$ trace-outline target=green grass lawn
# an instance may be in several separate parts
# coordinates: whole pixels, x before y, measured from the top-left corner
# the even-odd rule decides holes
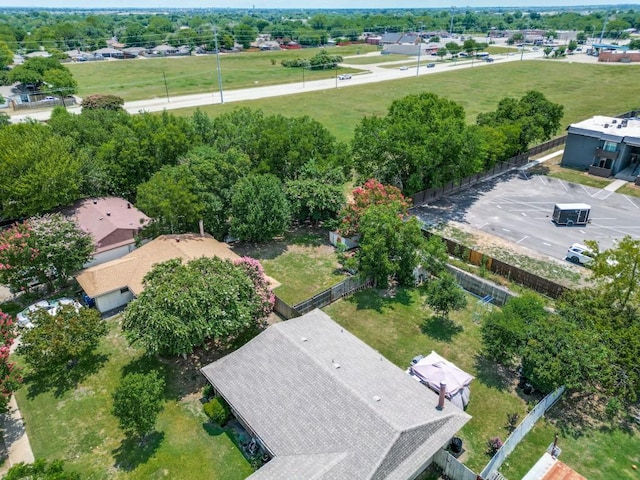
[[[640,197],[640,186],[635,185],[630,183],[625,185],[624,185],[619,189],[615,192],[617,193],[627,195],[629,196]]]
[[[91,372],[76,387],[57,393],[55,385],[37,390],[37,384],[27,382],[16,394],[20,409],[25,419],[27,432],[36,458],[64,459],[68,469],[80,473],[83,479],[141,479],[165,478],[191,480],[196,479],[243,479],[252,473],[252,469],[225,431],[209,427],[199,401],[199,389],[203,382],[195,368],[179,369],[175,362],[160,362],[155,359],[141,356],[141,352],[128,346],[121,333],[119,316],[109,320],[110,332],[99,348]],[[164,373],[167,383],[165,407],[156,424],[157,433],[151,435],[144,449],[135,442],[126,441],[118,426],[116,418],[110,414],[111,395],[118,383],[123,371],[145,371],[156,368]]]
[[[450,323],[431,319],[431,312],[423,306],[424,301],[417,289],[399,289],[395,299],[383,298],[377,290],[368,289],[324,309],[332,318],[401,368],[406,369],[412,358],[419,354],[428,354],[433,350],[476,377],[471,386],[471,399],[467,412],[474,417],[461,431],[466,453],[462,459],[470,468],[479,473],[490,458],[485,454],[487,439],[498,436],[504,440],[506,435],[507,414],[518,412],[522,419],[526,414],[526,402],[513,393],[500,374],[496,365],[480,357],[481,339],[479,326],[472,319],[477,299],[469,295],[467,310],[452,313]]]
[[[385,115],[392,101],[407,95],[430,91],[459,103],[464,107],[469,122],[474,122],[478,113],[493,110],[504,95],[518,97],[530,90],[539,90],[552,101],[564,104],[563,128],[574,122],[598,114],[603,115],[618,114],[637,107],[635,97],[629,93],[637,89],[635,78],[640,74],[640,66],[634,65],[621,66],[539,61],[523,61],[492,65],[488,67],[449,71],[446,65],[442,66],[440,72],[424,77],[408,76],[402,79],[345,88],[334,88],[322,91],[220,105],[205,106],[199,108],[214,117],[242,106],[262,110],[269,115],[299,116],[307,115],[317,120],[330,130],[340,141],[347,142],[351,140],[355,127],[364,116]],[[592,95],[587,92],[607,91],[607,101],[604,105],[599,95]],[[191,115],[195,108],[173,111],[178,114]]]
[[[298,231],[289,232],[281,239],[258,245],[247,244],[233,247],[238,254],[250,256],[259,260],[267,274],[282,284],[274,290],[278,296],[291,305],[298,303],[338,283],[346,278],[344,274],[338,271],[337,257],[333,246],[328,243],[328,231],[312,229],[306,229]]]
[[[157,58],[150,59],[146,58],[116,61],[88,62],[68,65],[79,85],[78,96],[84,96],[97,93],[118,95],[128,101],[159,97],[171,96],[218,91],[218,79],[215,55]],[[302,82],[303,69],[293,68],[286,68],[281,65],[282,59],[309,58],[318,53],[319,49],[304,49],[300,50],[261,52],[248,52],[237,54],[223,54],[219,57],[223,89],[236,89],[285,83]],[[376,50],[376,46],[364,45],[352,45],[329,49],[330,54],[343,55],[351,55],[359,51],[363,53]],[[335,71],[318,71],[304,70],[305,81],[335,77]]]
[[[407,60],[416,59],[416,57],[407,55],[395,54],[387,54],[383,55],[381,54],[374,56],[352,57],[344,59],[345,64],[361,65],[365,65],[389,62],[403,60]]]

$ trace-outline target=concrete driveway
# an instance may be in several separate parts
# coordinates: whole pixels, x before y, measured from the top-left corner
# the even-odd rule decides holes
[[[585,240],[597,240],[602,249],[610,248],[620,239],[627,235],[640,239],[640,199],[604,190],[571,183],[541,175],[525,176],[514,173],[502,176],[431,204],[413,209],[413,213],[429,225],[453,220],[553,258],[564,259],[568,248],[572,243],[581,243]],[[551,220],[555,203],[585,203],[591,205],[591,222],[585,226],[556,226]]]

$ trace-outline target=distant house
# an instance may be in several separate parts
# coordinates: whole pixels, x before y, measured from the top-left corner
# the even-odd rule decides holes
[[[203,257],[216,257],[233,260],[239,258],[226,244],[217,241],[212,237],[207,235],[183,234],[160,236],[128,254],[120,258],[83,270],[76,278],[86,295],[94,300],[97,309],[102,313],[124,306],[143,291],[143,278],[156,264],[177,258],[187,261]]]
[[[202,372],[218,394],[228,402],[237,418],[272,459],[250,476],[250,480],[301,479],[375,479],[398,480],[414,479],[429,466],[435,453],[448,445],[457,432],[471,417],[446,400],[442,409],[438,409],[438,396],[335,322],[325,313],[317,309],[300,317],[273,325],[239,349],[203,368]]]
[[[174,55],[178,53],[178,48],[171,46],[172,45],[162,44],[164,45],[159,45],[155,47],[153,47],[152,52],[154,54],[166,56]]]
[[[631,181],[636,180],[640,174],[640,117],[635,117],[623,119],[603,116],[595,116],[589,119],[570,125],[568,129],[568,134],[561,164],[568,167],[581,168],[596,176],[607,177],[614,176]]]
[[[100,56],[104,58],[108,58],[123,59],[124,55],[122,51],[111,47],[107,47],[98,49],[93,52],[94,56]]]
[[[112,37],[112,38],[106,41],[107,47],[113,48],[116,49],[121,49],[125,47],[125,44],[119,42],[117,38],[116,37]]]
[[[90,234],[93,239],[95,248],[93,260],[84,267],[89,267],[121,257],[135,249],[136,237],[142,228],[148,224],[151,219],[124,199],[115,197],[104,197],[102,198],[85,199],[76,203],[72,208],[65,211],[66,215],[74,219],[80,229]]]
[[[146,53],[147,49],[143,47],[126,47],[128,48],[123,48],[122,51],[125,57],[134,58],[142,55]]]

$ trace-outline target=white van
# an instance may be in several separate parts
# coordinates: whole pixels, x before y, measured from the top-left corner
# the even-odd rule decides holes
[[[578,243],[573,243],[569,248],[566,255],[566,259],[570,262],[587,266],[591,264],[594,259],[594,255],[593,251],[586,246]]]

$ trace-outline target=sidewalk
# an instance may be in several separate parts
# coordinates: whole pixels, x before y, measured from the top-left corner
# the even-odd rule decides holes
[[[0,466],[0,475],[3,475],[14,465],[21,462],[30,463],[34,462],[34,457],[26,431],[24,426],[24,422],[15,399],[15,395],[12,395],[9,405],[9,412],[1,417],[5,447],[8,455],[4,465]]]

